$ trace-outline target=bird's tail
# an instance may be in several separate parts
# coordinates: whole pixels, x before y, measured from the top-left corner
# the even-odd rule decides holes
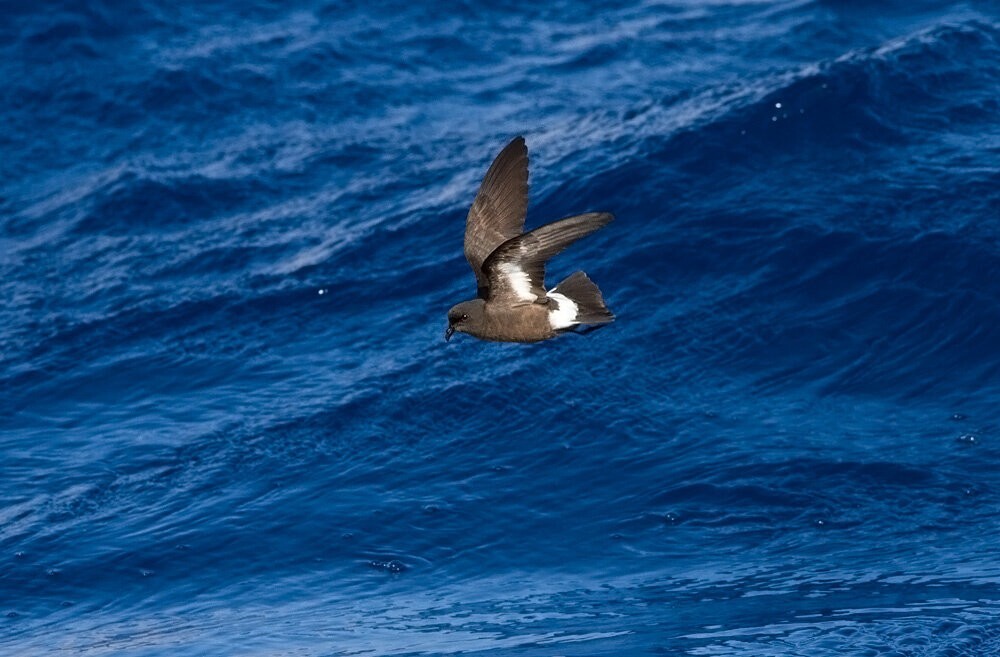
[[[615,316],[606,306],[601,292],[595,283],[589,279],[583,271],[577,271],[568,277],[551,290],[549,296],[559,295],[564,296],[576,306],[574,316],[565,318],[566,328],[579,324],[604,324],[614,321]]]

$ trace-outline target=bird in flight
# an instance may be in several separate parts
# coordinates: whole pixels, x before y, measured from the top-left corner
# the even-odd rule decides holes
[[[468,214],[464,242],[464,253],[475,275],[478,288],[477,298],[460,303],[449,309],[446,341],[457,331],[485,340],[513,342],[535,342],[551,338],[582,325],[599,325],[613,322],[614,316],[606,306],[599,288],[581,271],[575,272],[550,290],[546,289],[544,279],[545,263],[577,240],[603,227],[614,219],[611,213],[589,213],[568,217],[523,233],[528,203],[528,154],[524,138],[519,136],[512,140],[498,155],[488,170]]]

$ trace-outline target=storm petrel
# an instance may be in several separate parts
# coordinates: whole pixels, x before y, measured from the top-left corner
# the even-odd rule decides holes
[[[605,305],[600,289],[581,271],[577,271],[549,291],[544,284],[544,263],[577,240],[601,228],[613,220],[611,213],[589,213],[568,217],[523,233],[528,201],[528,154],[524,138],[519,135],[504,148],[489,168],[468,214],[463,251],[477,279],[478,298],[459,303],[449,310],[446,341],[457,331],[490,341],[537,342],[573,330],[580,325],[597,325],[612,322],[615,318]]]

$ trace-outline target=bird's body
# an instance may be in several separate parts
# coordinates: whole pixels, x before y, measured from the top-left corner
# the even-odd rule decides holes
[[[456,317],[467,316],[468,327],[463,332],[485,340],[511,342],[533,342],[547,339],[556,335],[550,321],[550,311],[546,305],[531,303],[520,306],[512,307],[489,304],[481,299],[474,299],[455,307],[461,311]],[[512,318],[512,310],[516,316]]]
[[[457,304],[449,312],[448,339],[457,330],[488,341],[535,342],[551,338],[582,324],[605,324],[615,319],[605,305],[600,290],[583,272],[576,272],[551,290],[545,289],[544,268],[546,261],[577,240],[601,228],[614,218],[610,213],[590,213],[569,217],[523,233],[527,207],[528,157],[524,139],[518,136],[499,154],[487,172],[467,219],[464,251],[477,280],[478,298]]]

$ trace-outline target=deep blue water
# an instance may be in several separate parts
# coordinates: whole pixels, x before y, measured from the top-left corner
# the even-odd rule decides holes
[[[413,655],[1000,656],[1000,6],[993,2],[681,1],[444,3],[102,2],[0,3],[0,598],[0,652],[4,655]],[[598,332],[529,346],[443,339],[447,307],[475,294],[461,245],[465,214],[491,158],[514,135],[525,134],[532,158],[530,226],[587,210],[612,210],[618,220],[552,262],[550,282],[582,267],[599,283],[619,321]]]

